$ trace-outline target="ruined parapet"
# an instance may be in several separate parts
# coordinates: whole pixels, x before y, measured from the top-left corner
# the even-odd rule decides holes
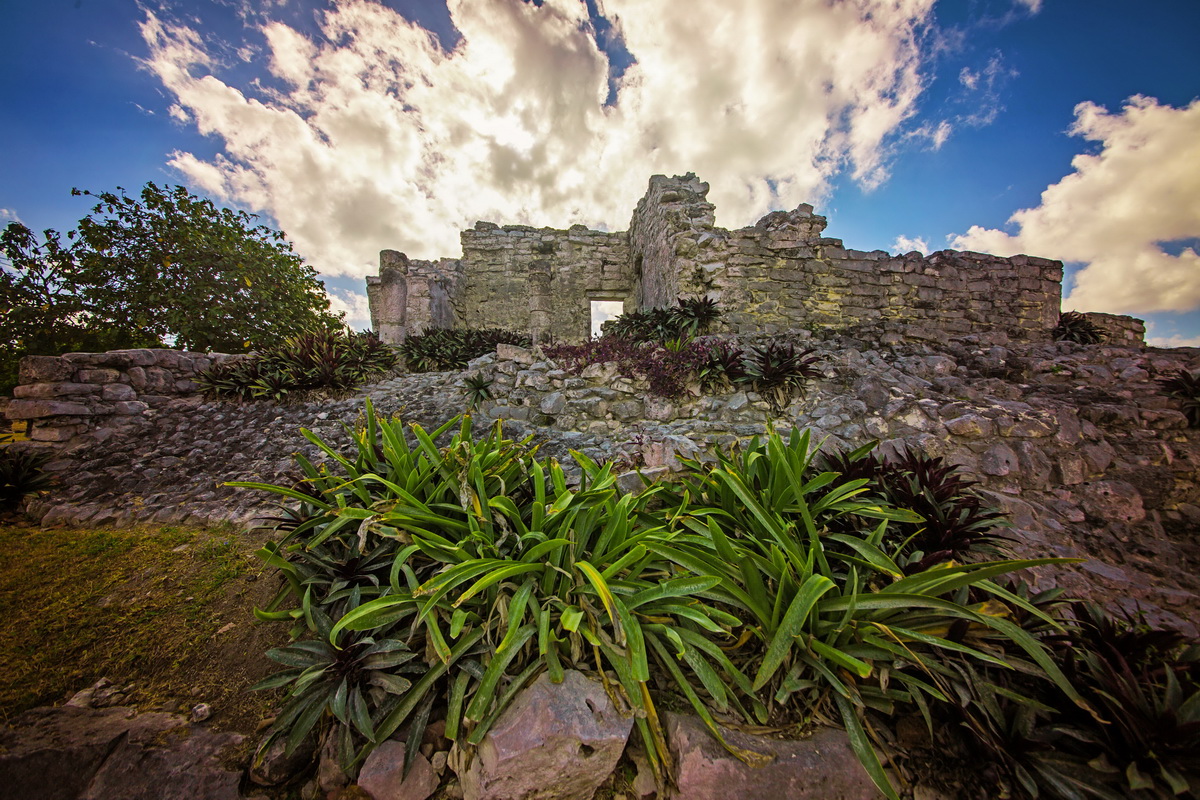
[[[1106,344],[1119,347],[1145,347],[1145,324],[1144,320],[1124,315],[1119,315],[1097,312],[1087,312],[1083,316],[1101,331]]]
[[[92,441],[103,441],[115,434],[146,426],[151,412],[174,401],[190,399],[199,402],[201,391],[195,377],[211,366],[247,356],[157,349],[131,349],[96,353],[68,353],[61,356],[26,356],[20,361],[19,382],[5,411],[6,419],[27,421],[29,439],[58,446],[74,446]]]

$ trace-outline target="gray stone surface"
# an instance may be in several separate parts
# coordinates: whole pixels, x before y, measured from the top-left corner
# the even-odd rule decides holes
[[[465,800],[588,800],[617,764],[633,725],[633,719],[622,715],[613,707],[602,685],[573,670],[566,672],[562,684],[553,684],[545,673],[521,693],[501,715],[480,744],[465,771],[459,776]]]
[[[5,796],[27,800],[211,800],[236,800],[241,772],[224,768],[219,761],[227,748],[241,742],[241,736],[213,732],[190,724],[181,716],[163,713],[137,714],[132,708],[118,707],[98,709],[76,706],[34,709],[14,718],[0,734],[0,789]]]

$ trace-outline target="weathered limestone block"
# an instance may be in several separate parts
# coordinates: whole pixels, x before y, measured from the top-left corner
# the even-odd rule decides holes
[[[117,382],[120,378],[120,370],[109,368],[97,368],[95,369],[80,369],[77,373],[78,380],[83,383],[104,384]]]
[[[57,416],[92,416],[95,412],[92,407],[84,403],[46,400],[23,400],[14,400],[8,404],[5,415],[9,419],[39,419]]]
[[[45,382],[20,385],[13,388],[13,397],[20,399],[45,399],[64,396],[96,394],[101,391],[101,385],[92,383],[56,382]]]
[[[829,728],[821,728],[808,739],[793,741],[769,739],[722,728],[722,735],[731,745],[773,757],[765,766],[752,767],[734,757],[711,735],[699,718],[667,712],[665,716],[665,726],[670,749],[676,763],[676,791],[671,795],[682,800],[784,800],[876,800],[880,794],[854,754],[845,732]]]
[[[621,716],[611,703],[602,685],[576,671],[568,670],[561,684],[553,684],[545,673],[519,695],[499,717],[477,749],[467,768],[459,776],[465,800],[589,800],[617,764],[633,725],[633,718]]]
[[[20,361],[18,376],[21,384],[28,384],[32,383],[70,381],[75,371],[75,366],[65,358],[52,356],[26,356]]]

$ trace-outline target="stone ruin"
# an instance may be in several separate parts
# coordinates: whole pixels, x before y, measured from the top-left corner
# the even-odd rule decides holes
[[[500,327],[529,333],[536,343],[549,339],[576,343],[589,337],[592,301],[621,301],[625,312],[675,304],[678,298],[707,297],[717,301],[723,313],[713,333],[781,333],[803,329],[872,330],[883,345],[914,338],[944,339],[1002,331],[1012,341],[1047,341],[1060,313],[1063,267],[1060,261],[1021,255],[1010,258],[948,250],[925,255],[915,252],[894,256],[880,250],[868,252],[845,248],[841,240],[822,236],[827,222],[806,203],[791,211],[769,213],[752,226],[731,231],[714,226],[714,206],[705,199],[710,186],[692,174],[670,178],[656,174],[634,211],[627,231],[603,232],[576,225],[566,230],[479,222],[461,233],[462,257],[415,261],[394,250],[381,251],[379,275],[366,279],[373,327],[386,343],[399,344],[407,335],[431,329]],[[1096,314],[1092,320],[1116,339],[1140,345],[1144,328],[1133,318]]]

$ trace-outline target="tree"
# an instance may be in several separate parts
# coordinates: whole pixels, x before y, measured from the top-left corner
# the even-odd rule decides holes
[[[15,372],[15,360],[26,354],[55,354],[68,350],[157,345],[167,341],[182,349],[234,352],[272,346],[303,330],[342,327],[341,315],[332,315],[322,282],[293,250],[283,233],[254,223],[254,215],[217,206],[179,186],[162,188],[149,182],[135,198],[118,186],[117,193],[72,190],[72,194],[94,196],[99,202],[68,236],[66,245],[55,230],[45,230],[42,243],[25,225],[11,222],[0,236],[0,250],[10,263],[0,271],[0,372]],[[7,383],[0,373],[0,388]]]

